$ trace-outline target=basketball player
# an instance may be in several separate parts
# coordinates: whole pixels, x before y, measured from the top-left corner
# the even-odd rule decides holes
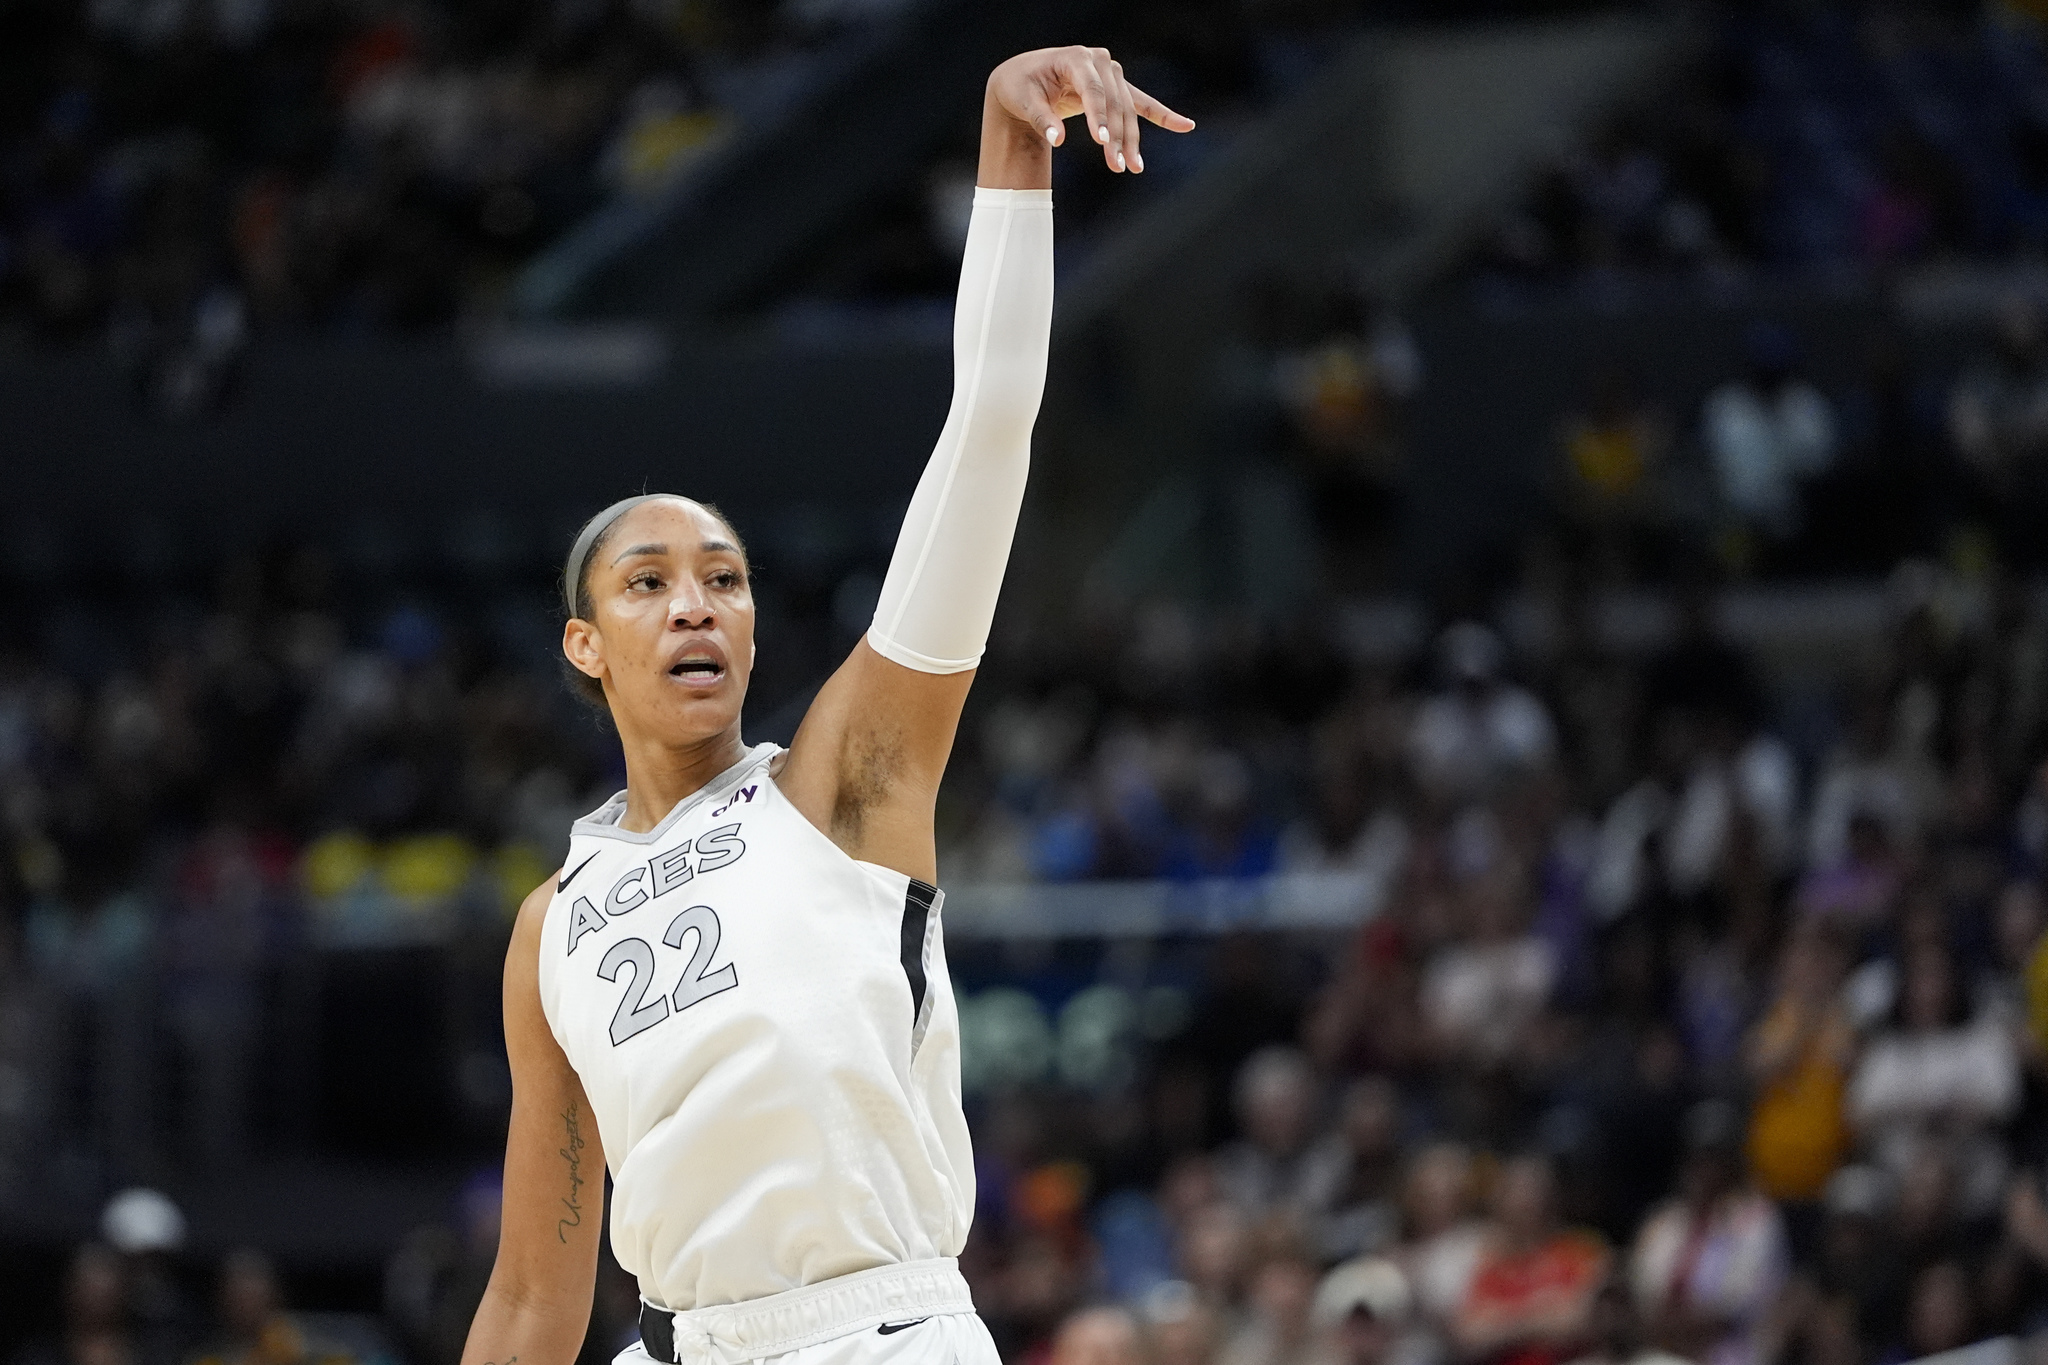
[[[1025,483],[1029,437],[1044,379],[1052,297],[1050,156],[1077,112],[1113,171],[1140,171],[1139,120],[1182,132],[1194,125],[1128,84],[1107,51],[1075,47],[1025,53],[996,68],[986,87],[977,191],[957,302],[953,407],[911,503],[869,633],[819,693],[788,750],[742,744],[740,714],[754,653],[755,616],[741,540],[714,509],[678,496],[642,496],[608,507],[583,527],[566,562],[564,655],[608,707],[625,750],[628,787],[573,828],[568,861],[522,905],[507,958],[503,1002],[514,1085],[498,1259],[466,1345],[464,1365],[567,1365],[579,1352],[591,1307],[606,1168],[612,1174],[612,1247],[642,1291],[641,1338],[619,1361],[863,1365],[884,1359],[947,1365],[994,1365],[996,1354],[956,1264],[974,1207],[974,1173],[960,1095],[957,1021],[941,942],[933,823],[935,794],[992,618]]]

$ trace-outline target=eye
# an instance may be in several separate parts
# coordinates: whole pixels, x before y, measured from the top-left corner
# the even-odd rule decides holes
[[[651,592],[659,590],[662,585],[660,576],[652,570],[643,570],[630,577],[627,581],[628,588]]]
[[[728,569],[719,571],[713,575],[711,581],[714,586],[722,590],[728,590],[739,587],[742,580],[736,572]]]

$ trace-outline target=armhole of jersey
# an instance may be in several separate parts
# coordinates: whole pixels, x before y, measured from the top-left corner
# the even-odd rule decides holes
[[[558,886],[544,912],[540,932],[537,938],[536,987],[544,1020],[557,1043],[567,1054],[567,1044],[557,1021],[552,1001],[557,992],[551,990],[551,978],[564,967],[559,955],[551,955],[547,949],[556,907],[561,899],[561,891]]]
[[[943,894],[938,888],[912,877],[906,887],[900,941],[901,963],[910,987],[913,1006],[913,1023],[911,1035],[911,1055],[914,1060],[928,1029],[932,1008],[928,969],[932,944],[938,931]]]
[[[899,935],[899,958],[910,992],[913,1007],[910,1056],[913,1062],[928,1031],[934,1004],[929,989],[931,960],[940,936],[944,891],[936,886],[879,864],[851,856],[804,815],[771,778],[768,784],[774,792],[773,800],[787,808],[789,818],[826,856],[847,862],[864,874],[870,886],[893,898],[897,878],[903,879],[902,908]]]

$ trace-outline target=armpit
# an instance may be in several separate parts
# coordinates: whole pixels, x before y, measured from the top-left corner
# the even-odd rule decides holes
[[[871,813],[893,794],[904,767],[904,739],[900,728],[894,727],[886,731],[860,730],[847,736],[839,765],[838,782],[831,818],[833,839],[843,843],[858,842]]]

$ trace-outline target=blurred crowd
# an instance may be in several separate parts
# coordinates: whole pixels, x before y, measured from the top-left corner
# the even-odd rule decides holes
[[[1706,546],[1726,571],[1740,575],[1819,575],[1849,571],[1875,572],[1912,555],[1941,554],[2032,565],[2041,561],[2037,529],[2048,506],[2048,346],[2039,305],[2014,293],[1979,328],[1911,342],[1894,324],[1879,323],[1847,381],[1825,387],[1810,376],[1805,345],[1793,328],[1762,320],[1747,328],[1741,369],[1709,387],[1691,415],[1643,392],[1642,377],[1620,361],[1598,367],[1559,424],[1555,472],[1549,481],[1560,536],[1605,582],[1668,574],[1688,546]]]
[[[1701,1362],[1898,1361],[2047,1326],[2048,940],[2041,877],[2048,846],[2048,633],[2036,601],[1996,593],[1970,621],[1903,579],[1885,649],[1849,675],[1825,730],[1783,724],[1757,663],[1717,634],[1705,598],[1682,598],[1676,638],[1630,661],[1562,618],[1548,648],[1512,661],[1495,631],[1470,620],[1445,629],[1418,675],[1309,664],[1312,655],[1146,620],[1126,647],[1047,664],[1043,690],[1004,696],[951,780],[987,793],[958,855],[986,875],[1187,877],[1340,872],[1358,875],[1380,910],[1349,942],[1310,948],[1239,938],[1216,946],[1188,1030],[1154,1046],[1138,1080],[1093,1094],[998,1096],[980,1119],[986,1198],[969,1257],[980,1302],[1015,1359],[1114,1348],[1118,1359],[1217,1362],[1634,1360],[1652,1352]]]
[[[563,689],[552,660],[559,626],[543,605],[516,595],[455,621],[405,598],[354,611],[335,588],[333,560],[303,548],[221,565],[210,594],[151,596],[150,623],[132,631],[107,601],[65,599],[25,618],[16,646],[0,650],[0,1062],[0,1185],[25,1179],[29,1162],[55,1156],[54,1177],[94,1185],[103,1169],[145,1179],[194,1162],[231,1162],[303,1125],[315,1098],[292,1089],[313,1065],[304,1032],[277,1001],[314,1009],[313,992],[279,987],[315,940],[502,935],[509,907],[545,876],[572,820],[617,764],[615,743]]]
[[[416,328],[496,312],[519,266],[602,202],[646,193],[805,86],[832,45],[904,7],[908,0],[534,0],[492,5],[339,3],[335,0],[31,0],[0,14],[0,326],[19,339],[106,336],[166,394],[226,386],[251,324],[271,320],[359,329]],[[1714,9],[1707,52],[1664,98],[1563,152],[1529,197],[1504,216],[1469,263],[1468,276],[1504,298],[1531,284],[1563,283],[1595,295],[1646,277],[1727,284],[1759,273],[1851,277],[1948,256],[2001,260],[2038,249],[2048,231],[2048,129],[2039,110],[2042,14],[2030,0],[1985,4],[1732,5]],[[1148,140],[1148,176],[1129,187],[1066,157],[1056,166],[1068,265],[1081,262],[1097,225],[1179,184],[1256,117],[1298,89],[1369,21],[1444,17],[1445,5],[1359,6],[1349,0],[1207,0],[1117,7],[1102,35],[1140,85],[1203,116],[1197,134]],[[973,168],[971,111],[922,183],[887,187],[829,254],[799,269],[789,291],[800,301],[944,297],[950,293]],[[1520,14],[1532,6],[1472,0],[1458,16]]]
[[[1087,157],[1059,156],[1052,163],[1062,273],[1076,271],[1103,230],[1183,184],[1257,118],[1296,91],[1370,21],[1444,17],[1432,5],[1360,5],[1357,0],[1140,0],[1110,7],[1096,19],[1096,41],[1116,54],[1131,83],[1170,106],[1198,117],[1199,129],[1186,135],[1153,133],[1142,138],[1146,170],[1142,177],[1111,176]],[[952,299],[964,246],[978,144],[978,111],[963,110],[950,126],[923,182],[894,188],[866,205],[832,245],[785,283],[787,326],[816,321],[821,308],[894,306]],[[1466,7],[1474,12],[1513,12],[1515,5],[1486,0]]]
[[[155,377],[166,386],[220,384],[251,323],[324,325],[356,330],[417,328],[496,311],[518,265],[601,202],[650,192],[733,131],[799,90],[831,44],[902,7],[897,0],[520,0],[492,5],[259,0],[80,3],[75,0],[29,0],[0,12],[0,328],[49,341],[105,334],[128,360],[176,354],[183,370]]]
[[[1806,380],[1782,329],[1753,333],[1750,371],[1709,392],[1695,429],[1729,534],[1833,564],[1819,517],[1854,508],[1876,545],[1955,551],[1896,571],[1878,617],[1823,644],[1737,633],[1716,572],[1742,566],[1726,541],[1636,596],[1634,626],[1616,627],[1602,537],[1630,534],[1591,510],[1555,560],[1532,552],[1516,590],[1389,628],[1387,600],[1315,597],[1293,615],[1258,607],[1260,582],[1231,583],[1227,631],[1186,597],[1075,598],[1057,618],[1007,611],[972,700],[938,810],[944,883],[1309,880],[1350,898],[1356,934],[1253,933],[1159,951],[1108,947],[1075,978],[963,942],[959,967],[984,1194],[968,1264],[1010,1357],[1114,1349],[1167,1365],[1381,1365],[1546,1365],[1656,1353],[1740,1365],[1886,1365],[1985,1334],[2034,1331],[2048,1294],[2047,1081],[2048,602],[1995,560],[2028,562],[2047,367],[2035,315],[2017,304],[1947,386],[1890,405]],[[323,1143],[303,1114],[321,1104],[291,972],[336,946],[449,944],[486,985],[459,1036],[406,1062],[461,1115],[443,1158],[486,1162],[505,1094],[489,979],[511,907],[557,863],[568,822],[621,783],[615,743],[563,685],[544,566],[466,559],[393,576],[368,549],[293,545],[115,585],[68,573],[7,581],[0,682],[0,1192],[47,1175],[69,1198]],[[1268,438],[1316,478],[1332,585],[1372,582],[1395,518],[1401,406],[1423,363],[1397,317],[1342,292],[1271,298],[1244,370]],[[817,550],[763,527],[761,668],[750,726],[787,736],[805,692],[864,628],[884,544]],[[395,1252],[382,1293],[381,1338],[413,1365],[450,1365],[495,1239],[489,1182]],[[1560,431],[1567,479],[1658,478],[1670,434],[1651,410],[1616,401]],[[1825,480],[1870,467],[1869,438],[1891,440],[1929,533],[1887,542],[1878,501]],[[1049,1064],[989,1063],[989,1049],[1025,1049],[988,1000],[1062,1017]],[[1068,1009],[1093,983],[1182,1000],[1160,1020]],[[593,1351],[632,1331],[631,1286],[607,1265]],[[87,1252],[72,1292],[91,1321],[103,1255]],[[200,1350],[213,1318],[195,1309],[180,1351]]]
[[[1532,283],[1562,284],[1594,297],[1648,278],[1676,278],[1723,286],[1756,273],[1854,278],[1946,256],[1999,257],[2038,251],[2048,230],[2048,131],[2037,96],[2042,71],[2042,7],[2027,0],[1939,4],[1737,5],[1716,9],[1707,55],[1649,105],[1557,159],[1528,199],[1502,218],[1471,264],[1474,280],[1505,298]]]
[[[966,726],[941,812],[943,878],[956,887],[1015,877],[1347,877],[1369,919],[1349,934],[1245,933],[1194,945],[1188,1009],[1087,1085],[1046,1079],[978,1088],[973,1101],[982,1194],[965,1266],[1009,1360],[1111,1365],[1551,1365],[1684,1360],[1717,1365],[1886,1365],[2048,1325],[2048,909],[2048,618],[2026,590],[1919,569],[1895,579],[1887,628],[1861,660],[1835,660],[1819,708],[1795,714],[1769,656],[1731,646],[1706,590],[1678,591],[1661,645],[1622,649],[1566,598],[1540,633],[1454,618],[1416,660],[1371,663],[1306,632],[1205,633],[1175,605],[1005,643]],[[611,779],[557,734],[546,680],[458,664],[418,619],[287,667],[293,615],[272,603],[239,669],[209,675],[205,652],[84,688],[16,657],[0,690],[7,777],[6,1020],[54,986],[90,1015],[136,982],[108,952],[158,955],[193,1064],[212,1054],[220,1008],[179,948],[192,935],[255,952],[266,916],[304,897],[318,834],[354,820],[366,839],[452,826],[482,849],[507,826],[463,825],[465,811],[519,810],[521,783],[554,768],[565,812]],[[63,1330],[22,1358],[78,1365],[314,1360],[386,1351],[422,1365],[452,1363],[495,1241],[496,1187],[480,1177],[447,1220],[406,1240],[388,1264],[375,1332],[287,1309],[267,1261],[244,1252],[164,1282],[167,1214],[115,1214],[71,1266]],[[607,1264],[590,1349],[601,1360],[632,1332],[632,1285]],[[150,1284],[183,1286],[177,1354],[152,1354]],[[195,762],[203,740],[220,754],[204,786],[159,762]],[[230,610],[190,634],[213,652],[232,648]],[[960,943],[962,981],[1003,974]],[[1094,968],[1105,979],[1148,969],[1109,950]],[[204,1123],[177,1142],[246,1150]],[[260,701],[319,697],[280,718]],[[40,1065],[12,1034],[8,1066]]]
[[[231,386],[251,329],[269,324],[400,332],[500,314],[521,265],[604,202],[651,194],[747,124],[767,118],[805,88],[834,48],[909,6],[912,0],[516,0],[488,5],[327,0],[32,0],[0,10],[0,342],[106,339],[170,411],[199,410]],[[1353,0],[1208,0],[1119,6],[1094,37],[1119,51],[1134,79],[1163,99],[1202,111],[1202,132],[1148,143],[1148,190],[1176,185],[1260,111],[1295,89],[1355,32],[1364,12]],[[800,297],[950,296],[972,187],[976,111],[967,109],[923,183],[882,187],[865,223],[800,272]],[[1119,188],[1070,158],[1059,159],[1062,230],[1084,237]],[[1387,7],[1380,19],[1437,15],[1440,6]],[[1518,5],[1466,4],[1464,13],[1514,12]]]
[[[250,1247],[233,1249],[209,1266],[203,1287],[190,1273],[182,1255],[188,1237],[185,1215],[170,1198],[153,1189],[134,1186],[109,1200],[99,1219],[100,1238],[78,1246],[64,1267],[56,1329],[30,1335],[13,1353],[15,1365],[364,1365],[392,1360],[383,1334],[368,1320],[345,1314],[295,1313],[288,1308],[277,1270],[269,1256]]]
[[[1687,281],[1721,292],[1763,279],[1860,280],[1943,259],[2030,260],[2048,240],[2048,129],[2039,100],[2048,9],[2032,0],[1943,0],[1942,4],[1860,0],[1837,4],[1742,3],[1707,7],[1695,14],[1701,40],[1682,70],[1620,115],[1559,151],[1528,194],[1497,218],[1468,257],[1462,275],[1481,299],[1502,304],[1558,287],[1592,300],[1620,299],[1647,282]],[[1357,5],[1346,0],[1206,0],[1202,3],[1119,6],[1105,38],[1136,83],[1175,106],[1200,111],[1202,128],[1188,137],[1146,139],[1147,176],[1126,186],[1070,158],[1055,163],[1064,262],[1084,262],[1098,231],[1184,181],[1251,121],[1297,91],[1370,22],[1557,12],[1572,4]],[[948,295],[964,226],[961,187],[972,172],[972,126],[956,129],[953,160],[874,207],[871,220],[795,289],[802,299],[870,300]]]
[[[1290,614],[1279,553],[1213,576],[1219,594],[1077,600],[1055,621],[1010,611],[978,684],[938,811],[945,883],[1310,881],[1349,897],[1356,928],[1098,948],[1082,980],[1170,990],[1185,1007],[1058,1043],[1116,1052],[1117,1066],[975,1067],[980,1206],[964,1266],[1008,1360],[1049,1365],[1887,1365],[2048,1328],[2048,605],[1998,564],[2036,565],[2048,491],[2048,347],[2039,313],[2016,301],[1981,346],[1933,369],[1879,344],[1860,387],[1822,386],[1784,327],[1753,328],[1744,365],[1682,413],[1659,405],[1623,366],[1595,375],[1551,451],[1556,561],[1533,554],[1515,595],[1455,602],[1406,640],[1377,617],[1402,495],[1403,406],[1424,378],[1417,343],[1392,310],[1352,289],[1255,288],[1218,428],[1293,472],[1307,517],[1292,552],[1324,556]],[[545,569],[344,584],[321,550],[299,545],[211,566],[205,583],[139,588],[113,574],[5,583],[0,631],[0,1203],[47,1186],[81,1207],[120,1186],[318,1144],[288,1118],[316,1083],[278,982],[334,945],[455,943],[489,969],[512,906],[556,864],[569,821],[621,783],[615,744],[562,686]],[[48,338],[109,335],[174,402],[229,382],[251,318],[364,327],[426,325],[490,306],[520,261],[604,196],[641,191],[707,149],[831,38],[888,10],[883,2],[336,6],[312,0],[46,4],[0,10],[0,327]],[[1492,286],[1782,268],[1827,272],[2040,246],[2048,171],[2033,18],[2009,6],[1731,7],[1718,63],[1660,108],[1571,155],[1474,268]],[[347,1318],[292,1308],[289,1279],[258,1249],[194,1256],[176,1204],[142,1189],[110,1202],[21,1365],[453,1365],[496,1241],[497,1187],[485,1176],[391,1252],[373,1300]],[[1136,78],[1220,132],[1326,60],[1353,6],[1131,6],[1116,44]],[[779,557],[764,536],[762,673],[750,723],[776,731],[863,626],[881,551]],[[1946,557],[1902,568],[1856,650],[1736,635],[1712,576],[1883,569],[1904,554]],[[944,245],[962,204],[956,165],[835,270],[827,291],[950,291]],[[476,1122],[462,1160],[488,1162],[505,1093],[489,995],[440,1074]],[[1057,1009],[1078,983],[1028,948],[960,945],[962,989],[1021,982]],[[606,1260],[586,1360],[605,1361],[633,1332],[634,1286]],[[1597,586],[1647,581],[1651,629],[1612,630]],[[1085,230],[1089,187],[1060,190]]]

